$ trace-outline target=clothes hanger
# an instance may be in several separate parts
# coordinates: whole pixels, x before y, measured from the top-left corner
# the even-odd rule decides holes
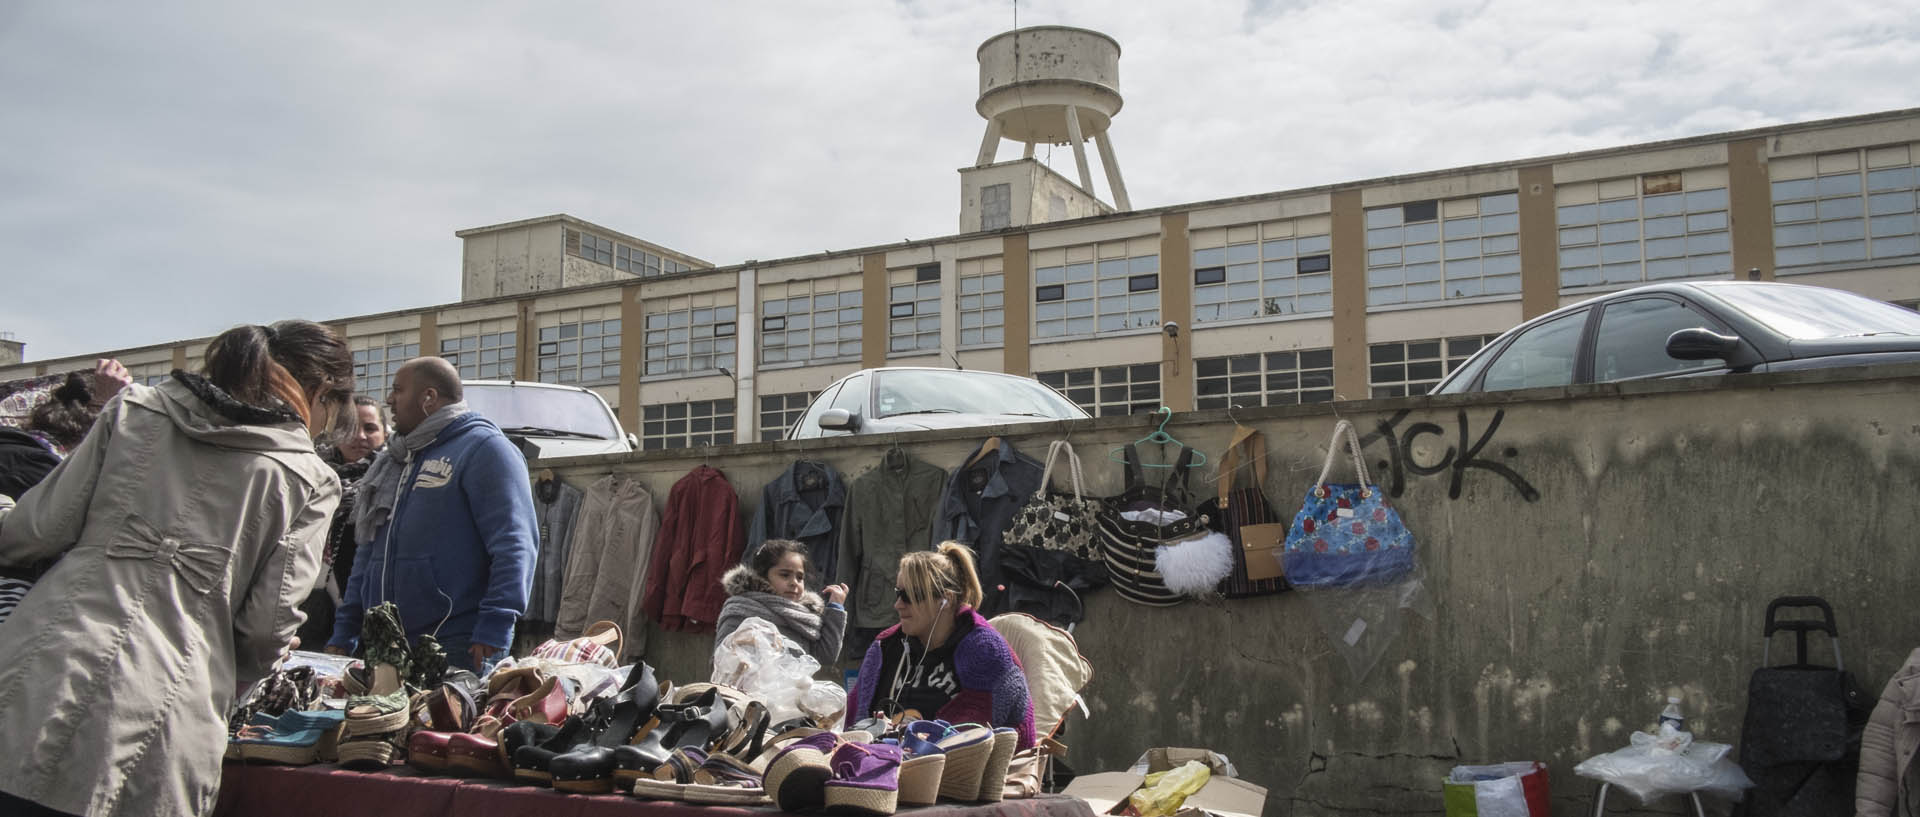
[[[999,448],[1001,444],[1001,438],[994,436],[989,436],[983,443],[980,449],[967,459],[963,467],[971,467]]]
[[[1144,443],[1164,446],[1170,444],[1186,449],[1192,448],[1165,431],[1165,427],[1173,415],[1173,409],[1162,405],[1156,412],[1161,418],[1155,431],[1129,444],[1136,447]],[[1109,460],[1125,463],[1126,446],[1110,448]],[[1205,464],[1208,460],[1207,455],[1198,449],[1192,449],[1194,456],[1189,466],[1197,467]],[[1156,468],[1174,468],[1180,457],[1176,457],[1174,462],[1160,463],[1140,463],[1143,467]]]

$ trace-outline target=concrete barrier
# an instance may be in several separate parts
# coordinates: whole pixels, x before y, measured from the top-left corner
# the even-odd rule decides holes
[[[1440,778],[1455,764],[1538,759],[1551,765],[1557,814],[1579,814],[1592,787],[1570,771],[1582,758],[1625,745],[1630,731],[1651,726],[1667,695],[1679,695],[1698,738],[1738,744],[1748,674],[1762,662],[1761,619],[1767,601],[1788,593],[1824,595],[1837,610],[1847,664],[1875,694],[1920,638],[1911,584],[1920,573],[1920,366],[1896,366],[1526,391],[1487,396],[1400,399],[1235,411],[1238,420],[1267,432],[1270,452],[1269,501],[1288,519],[1317,474],[1336,415],[1353,420],[1366,437],[1367,459],[1415,535],[1435,615],[1409,618],[1378,664],[1357,680],[1317,621],[1310,593],[1196,601],[1169,610],[1132,606],[1107,591],[1090,598],[1076,637],[1097,671],[1085,695],[1093,717],[1074,717],[1066,737],[1072,766],[1084,772],[1124,768],[1150,746],[1202,746],[1228,754],[1246,778],[1270,788],[1269,815],[1440,814]],[[662,504],[673,481],[706,462],[728,473],[750,513],[764,484],[797,458],[824,460],[852,478],[872,466],[896,441],[934,464],[950,468],[978,446],[984,430],[868,438],[840,438],[549,462],[563,478],[581,487],[612,471],[638,478]],[[1151,430],[1145,417],[1063,423],[1008,432],[1018,449],[1043,457],[1048,439],[1070,438],[1082,454],[1094,493],[1117,492],[1122,469],[1106,452]],[[671,679],[705,679],[711,638],[651,632],[648,658]],[[1234,421],[1219,411],[1182,413],[1167,430],[1214,456],[1226,444]],[[1791,655],[1791,640],[1782,637],[1773,656]]]

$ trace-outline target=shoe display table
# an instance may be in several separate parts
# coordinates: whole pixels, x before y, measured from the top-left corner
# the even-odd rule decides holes
[[[779,813],[770,806],[753,808],[725,807],[639,799],[623,794],[589,796],[562,793],[500,781],[422,775],[404,766],[377,773],[350,771],[329,764],[295,767],[227,763],[213,817],[298,817],[363,813],[388,817],[586,817],[641,814],[650,817],[762,817]],[[1063,795],[1044,795],[1036,798],[988,804],[942,804],[897,812],[922,817],[1095,817],[1087,802]]]

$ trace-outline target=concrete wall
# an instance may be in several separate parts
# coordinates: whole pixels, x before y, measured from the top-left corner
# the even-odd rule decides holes
[[[1092,598],[1076,636],[1097,670],[1086,697],[1094,717],[1069,724],[1070,762],[1081,771],[1124,768],[1145,748],[1162,745],[1209,746],[1231,756],[1245,777],[1270,788],[1269,815],[1439,814],[1439,778],[1454,764],[1538,758],[1551,764],[1558,815],[1578,814],[1592,788],[1570,772],[1579,759],[1624,745],[1630,732],[1651,723],[1668,694],[1681,695],[1698,737],[1738,744],[1747,676],[1761,661],[1760,627],[1765,604],[1779,594],[1819,594],[1834,602],[1850,667],[1876,692],[1920,638],[1906,578],[1919,574],[1920,427],[1912,408],[1920,394],[1920,365],[1535,391],[1476,398],[1424,398],[1246,410],[1238,418],[1267,432],[1271,453],[1268,498],[1288,518],[1318,471],[1336,412],[1366,431],[1368,460],[1415,534],[1436,616],[1408,619],[1370,674],[1357,680],[1316,624],[1314,596],[1303,591],[1256,599],[1195,601],[1169,610],[1133,606],[1106,592]],[[703,461],[725,469],[750,509],[764,483],[797,457],[826,460],[853,477],[878,460],[888,442],[838,439],[554,463],[563,478],[582,485],[616,470],[641,478],[661,503],[674,480]],[[1108,448],[1146,433],[1141,418],[1107,418],[1013,436],[1017,447],[1036,454],[1064,433],[1077,444],[1097,493],[1117,491],[1121,469],[1105,460]],[[709,638],[655,633],[648,659],[676,680],[705,677]],[[1222,411],[1182,414],[1169,431],[1215,456],[1232,428]],[[976,432],[917,436],[909,443],[920,457],[951,466],[979,444]]]

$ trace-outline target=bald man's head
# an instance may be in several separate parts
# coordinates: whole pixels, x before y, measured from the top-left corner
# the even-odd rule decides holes
[[[436,357],[420,357],[406,362],[395,372],[392,391],[388,398],[395,430],[403,435],[409,433],[430,415],[442,407],[463,400],[463,391],[457,370],[446,360]]]

